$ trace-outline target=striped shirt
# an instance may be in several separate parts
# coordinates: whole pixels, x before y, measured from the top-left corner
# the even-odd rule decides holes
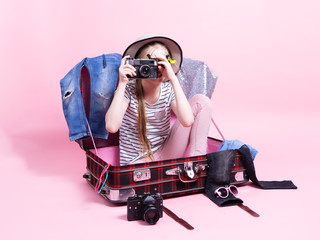
[[[127,84],[124,96],[129,103],[120,128],[119,144],[120,150],[120,165],[125,165],[134,163],[137,160],[145,155],[142,151],[139,134],[137,129],[138,111],[138,103],[136,95],[135,81],[131,81]],[[161,92],[158,100],[155,104],[150,104],[145,100],[145,110],[147,118],[147,124],[146,128],[147,132],[147,137],[150,143],[152,153],[159,149],[166,139],[170,132],[170,104],[175,98],[171,82],[161,82]]]

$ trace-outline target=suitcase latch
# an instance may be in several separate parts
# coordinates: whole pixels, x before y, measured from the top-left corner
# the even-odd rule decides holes
[[[133,178],[134,182],[137,182],[151,179],[151,174],[150,169],[143,169],[141,170],[137,170],[133,172]]]
[[[167,170],[166,173],[166,175],[178,175],[182,170],[178,167],[176,168]]]
[[[205,170],[207,166],[206,164],[202,165],[200,164],[196,164],[196,166],[194,168],[196,173],[198,173]]]

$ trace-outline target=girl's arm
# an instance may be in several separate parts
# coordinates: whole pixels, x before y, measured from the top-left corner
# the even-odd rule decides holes
[[[188,127],[192,125],[194,121],[194,116],[190,105],[184,93],[178,80],[176,76],[174,75],[173,79],[170,79],[175,95],[175,100],[171,102],[171,107],[173,111],[182,125],[185,127]]]
[[[157,55],[158,60],[158,64],[163,65],[164,69],[163,73],[166,78],[170,80],[175,94],[175,100],[171,102],[171,107],[173,111],[182,125],[186,127],[190,126],[193,124],[194,120],[194,116],[190,105],[182,89],[178,79],[174,73],[173,69],[168,61],[165,56],[159,56]]]
[[[114,97],[105,117],[106,128],[108,132],[113,133],[117,132],[118,131],[120,127],[125,113],[128,106],[128,102],[124,97],[124,95],[126,84],[120,83],[120,81],[116,91],[115,92]]]
[[[125,90],[127,84],[129,80],[128,79],[127,75],[134,76],[136,75],[134,67],[128,64],[125,64],[126,59],[130,56],[127,56],[122,59],[121,64],[119,68],[119,83],[116,91],[115,92],[114,97],[108,110],[105,117],[106,128],[108,132],[113,133],[117,132],[118,131],[120,127],[125,113],[128,107],[128,101],[124,98]]]

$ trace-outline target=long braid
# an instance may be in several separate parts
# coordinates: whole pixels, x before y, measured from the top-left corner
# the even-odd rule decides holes
[[[141,79],[137,79],[136,82],[136,92],[138,103],[138,117],[137,128],[140,138],[141,146],[143,155],[147,149],[148,152],[147,155],[152,157],[153,160],[154,158],[153,153],[151,149],[150,143],[147,137],[147,132],[146,127],[147,123],[147,119],[145,111],[144,90],[143,92],[142,81]]]

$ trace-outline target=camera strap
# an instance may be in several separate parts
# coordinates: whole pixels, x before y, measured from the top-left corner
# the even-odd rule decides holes
[[[180,218],[170,210],[164,206],[163,205],[163,210],[167,215],[180,224],[189,230],[193,230],[195,228],[189,224],[189,223],[184,220],[185,219]]]
[[[241,208],[243,210],[250,214],[251,216],[256,217],[260,217],[260,215],[248,207],[249,206],[243,205],[242,203],[237,205],[237,206]]]

